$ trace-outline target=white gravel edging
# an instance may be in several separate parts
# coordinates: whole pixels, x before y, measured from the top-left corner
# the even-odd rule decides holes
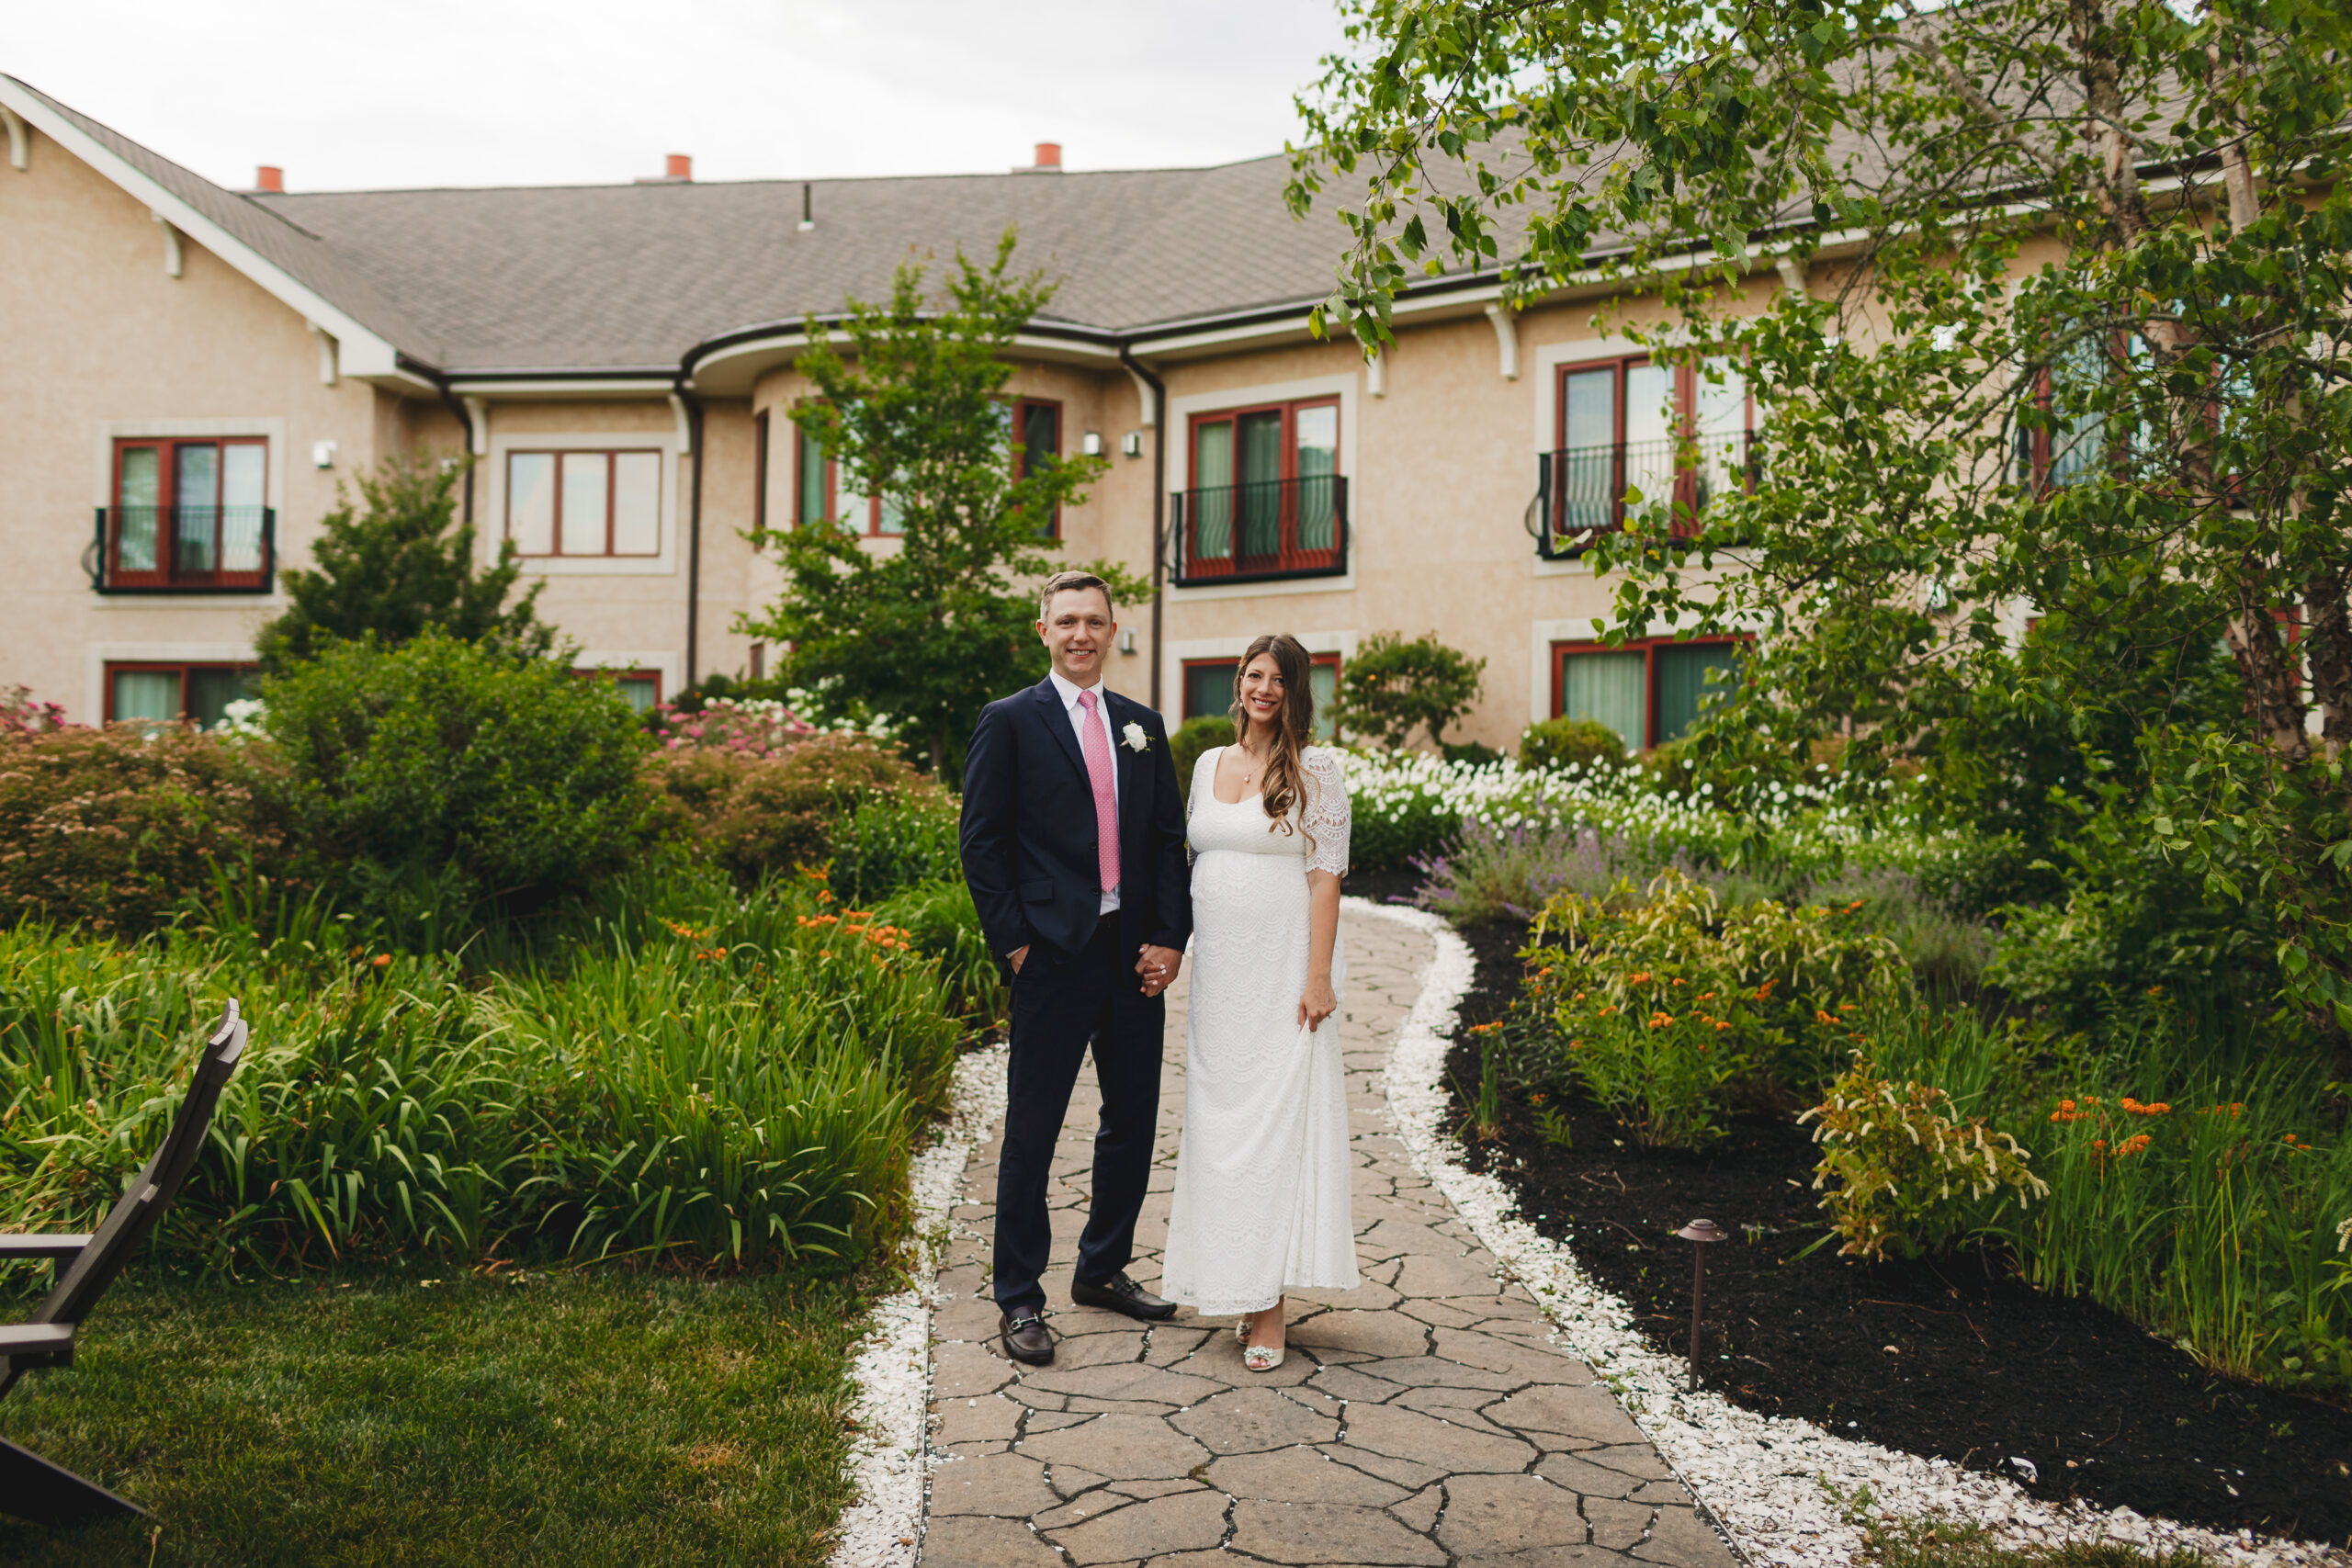
[[[919,1256],[910,1287],[878,1301],[851,1373],[859,1392],[854,1409],[859,1435],[850,1459],[858,1497],[841,1516],[831,1568],[913,1568],[920,1556],[927,1493],[926,1443],[930,1382],[929,1340],[937,1265],[972,1146],[985,1139],[1005,1108],[1006,1051],[1002,1044],[966,1054],[957,1063],[951,1092],[951,1117],[943,1135],[914,1157],[910,1179]]]
[[[2033,1498],[2013,1483],[1931,1459],[1836,1436],[1811,1422],[1741,1410],[1707,1389],[1686,1394],[1687,1362],[1663,1355],[1640,1336],[1627,1305],[1583,1274],[1570,1252],[1518,1218],[1516,1201],[1498,1178],[1468,1172],[1449,1133],[1442,1075],[1456,1009],[1474,978],[1468,945],[1439,916],[1350,898],[1348,911],[1394,920],[1430,933],[1437,945],[1418,999],[1396,1038],[1384,1083],[1389,1110],[1416,1169],[1444,1195],[1498,1260],[1500,1274],[1523,1281],[1557,1327],[1557,1341],[1606,1382],[1651,1443],[1752,1562],[1783,1568],[1842,1568],[1855,1561],[1862,1538],[1833,1495],[1868,1486],[1879,1513],[1905,1517],[1941,1515],[1983,1525],[2009,1545],[2051,1545],[2065,1540],[2111,1540],[2158,1551],[2186,1548],[2244,1568],[2352,1568],[2352,1554],[2314,1543],[2233,1535],[2077,1502],[2057,1506]]]

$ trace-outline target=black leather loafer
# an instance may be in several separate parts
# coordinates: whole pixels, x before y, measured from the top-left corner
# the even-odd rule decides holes
[[[1006,1352],[1012,1359],[1030,1365],[1048,1365],[1055,1359],[1055,1348],[1052,1335],[1036,1314],[1024,1313],[1017,1315],[1005,1315],[1001,1325],[1001,1336]]]
[[[1070,1296],[1075,1304],[1102,1308],[1144,1321],[1162,1321],[1172,1317],[1177,1310],[1176,1303],[1146,1292],[1123,1272],[1098,1285],[1073,1280]]]

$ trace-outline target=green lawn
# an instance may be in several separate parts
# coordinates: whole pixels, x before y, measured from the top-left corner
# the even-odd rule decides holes
[[[151,1507],[162,1530],[142,1522],[57,1532],[0,1520],[0,1563],[236,1565],[445,1564],[818,1564],[846,1495],[846,1362],[863,1305],[852,1289],[741,1279],[705,1284],[613,1269],[502,1280],[423,1268],[282,1282],[196,1282],[142,1268],[119,1284],[92,1316],[75,1368],[29,1375],[0,1405],[0,1434]]]

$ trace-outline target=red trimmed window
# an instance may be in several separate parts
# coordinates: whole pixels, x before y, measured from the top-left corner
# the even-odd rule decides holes
[[[507,455],[507,536],[526,558],[650,558],[660,553],[662,460],[660,450],[615,449],[611,450],[511,450]]]
[[[187,719],[208,730],[221,723],[227,704],[251,696],[251,682],[257,667],[253,664],[198,664],[167,661],[108,662],[105,668],[105,722],[168,723]]]
[[[1544,554],[1572,553],[1595,533],[1622,526],[1632,495],[1645,504],[1672,503],[1678,527],[1690,527],[1714,497],[1745,485],[1756,412],[1742,374],[1724,358],[1711,359],[1704,369],[1687,364],[1664,364],[1637,355],[1564,365],[1558,372],[1554,452],[1545,455],[1539,479],[1545,517]],[[1695,443],[1695,457],[1684,446]]]
[[[115,443],[111,506],[103,528],[104,581],[110,589],[266,590],[271,569],[272,521],[267,494],[268,451],[266,438],[125,438]]]
[[[874,537],[897,536],[904,534],[903,513],[898,504],[889,498],[863,496],[842,489],[843,472],[840,462],[827,458],[817,440],[803,429],[797,444],[795,526],[806,527],[819,522],[832,522],[854,533]]]
[[[1035,465],[1058,461],[1061,457],[1061,405],[1057,401],[1023,397],[1012,404],[1013,433],[1015,443],[1015,478],[1025,476]],[[1039,531],[1043,537],[1059,537],[1060,513],[1057,507]]]
[[[600,667],[574,668],[572,673],[581,679],[611,681],[639,714],[648,713],[660,705],[662,696],[661,671],[650,669],[628,670]]]
[[[1240,662],[1238,658],[1187,660],[1182,662],[1182,716],[1185,719],[1205,716],[1227,716],[1232,705],[1234,686]],[[1329,740],[1336,734],[1332,717],[1341,660],[1337,653],[1310,654],[1309,687],[1315,702],[1314,729],[1317,739]]]
[[[1591,720],[1616,730],[1630,750],[1642,750],[1679,739],[1696,722],[1703,695],[1727,689],[1737,678],[1739,645],[1733,640],[1679,641],[1670,638],[1645,638],[1613,646],[1594,642],[1562,642],[1553,644],[1552,715]]]
[[[1192,416],[1187,448],[1188,483],[1179,496],[1179,583],[1341,574],[1346,570],[1346,481],[1340,472],[1340,402],[1335,397],[1218,411]]]

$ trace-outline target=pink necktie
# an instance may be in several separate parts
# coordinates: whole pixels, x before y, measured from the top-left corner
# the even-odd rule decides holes
[[[1093,794],[1098,822],[1099,864],[1102,889],[1108,893],[1120,886],[1120,863],[1117,818],[1114,780],[1114,764],[1106,727],[1098,707],[1096,694],[1090,690],[1080,693],[1079,700],[1086,713],[1081,728],[1084,751]]]

